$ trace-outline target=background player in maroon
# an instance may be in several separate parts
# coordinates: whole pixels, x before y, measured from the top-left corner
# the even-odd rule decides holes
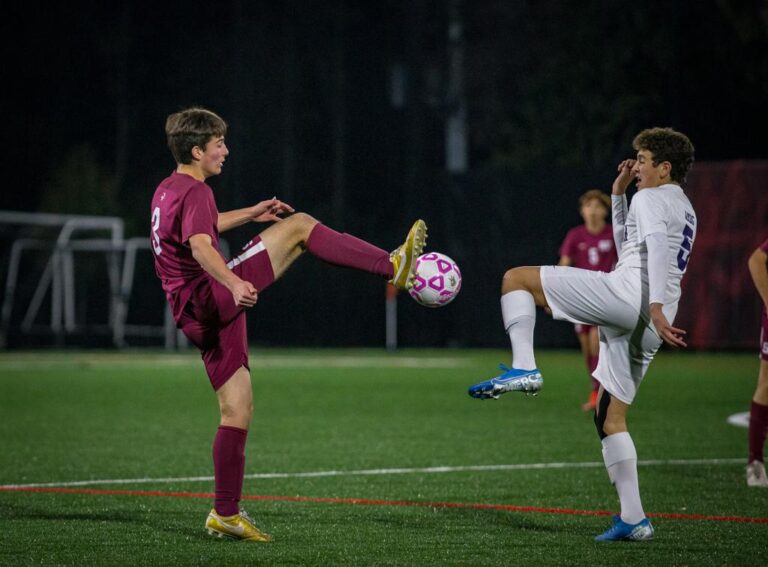
[[[581,195],[578,202],[580,214],[585,223],[569,230],[561,246],[559,265],[606,272],[610,272],[616,264],[617,256],[611,225],[605,221],[611,209],[611,202],[608,195],[594,188]],[[581,406],[585,412],[595,409],[599,387],[599,383],[592,375],[597,365],[599,348],[598,329],[594,325],[575,324],[575,330],[587,367],[592,386],[588,400]]]
[[[397,288],[406,289],[412,286],[414,261],[422,251],[426,237],[426,225],[420,220],[415,222],[403,244],[390,253],[348,234],[337,233],[303,212],[283,219],[278,215],[295,212],[292,207],[276,198],[262,201],[251,207],[219,213],[207,178],[220,174],[229,152],[224,140],[228,125],[221,117],[204,108],[191,108],[170,115],[165,123],[168,144],[177,164],[176,170],[156,187],[151,206],[151,240],[156,270],[178,326],[200,350],[207,374],[217,395],[221,418],[213,445],[215,503],[206,521],[206,529],[213,535],[251,541],[270,541],[270,536],[261,532],[239,507],[244,473],[246,440],[253,410],[252,392],[248,358],[245,310],[256,303],[259,295],[305,251],[331,264],[362,270],[389,279]],[[219,233],[249,222],[274,222],[246,245],[238,256],[227,262],[219,250]]]
[[[768,427],[768,238],[753,252],[749,259],[748,266],[754,283],[763,303],[761,319],[760,352],[760,363],[757,386],[751,402],[749,427],[749,454],[746,475],[748,486],[757,487],[768,487],[768,479],[764,464],[764,448]]]

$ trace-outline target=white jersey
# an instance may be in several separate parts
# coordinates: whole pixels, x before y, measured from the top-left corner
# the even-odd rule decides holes
[[[653,188],[646,188],[639,191],[633,197],[627,214],[626,197],[612,197],[614,228],[620,231],[623,224],[623,240],[616,243],[620,253],[618,262],[615,269],[620,270],[624,268],[640,268],[643,288],[648,289],[648,271],[647,267],[648,253],[645,239],[650,235],[656,233],[666,234],[668,243],[667,280],[664,305],[676,305],[681,295],[681,287],[680,283],[688,263],[697,231],[697,217],[689,200],[679,185],[667,184]]]

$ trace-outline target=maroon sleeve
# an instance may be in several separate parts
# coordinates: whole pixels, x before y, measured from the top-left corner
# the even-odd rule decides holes
[[[218,214],[210,187],[203,183],[198,183],[190,188],[184,198],[181,219],[181,232],[182,242],[186,243],[193,234],[208,234],[215,242],[218,238],[217,226]]]
[[[568,231],[559,251],[560,256],[569,256],[572,260],[574,256],[575,236],[575,228]]]
[[[766,239],[759,247],[761,250],[767,253],[768,253],[768,239]]]

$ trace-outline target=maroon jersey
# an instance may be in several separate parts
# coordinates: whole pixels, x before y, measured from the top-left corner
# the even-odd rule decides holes
[[[151,245],[154,255],[155,269],[172,309],[174,319],[178,320],[185,305],[195,286],[205,274],[204,270],[194,258],[189,243],[190,236],[197,234],[206,234],[211,237],[214,248],[219,249],[219,236],[217,227],[218,213],[211,188],[205,183],[185,174],[174,172],[161,182],[154,194],[151,205]]]
[[[571,266],[596,271],[611,272],[617,261],[617,255],[614,243],[611,224],[606,224],[603,230],[597,235],[590,233],[584,225],[576,226],[568,232],[560,248],[560,256],[568,256],[571,260]]]

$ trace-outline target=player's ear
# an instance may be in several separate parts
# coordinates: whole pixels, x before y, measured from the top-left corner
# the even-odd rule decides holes
[[[660,169],[661,177],[664,178],[669,177],[671,173],[671,169],[672,167],[670,162],[666,161],[665,161],[660,164]]]
[[[200,146],[194,146],[191,151],[192,157],[196,160],[201,160],[204,153],[204,150],[199,147]]]

